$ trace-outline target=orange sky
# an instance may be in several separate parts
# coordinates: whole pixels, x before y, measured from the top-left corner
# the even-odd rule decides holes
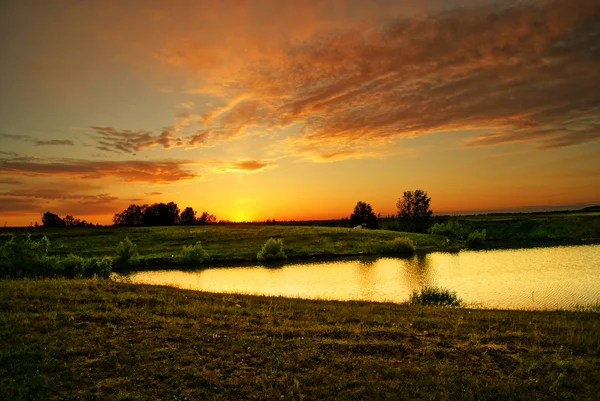
[[[216,214],[219,219],[242,220],[339,218],[349,215],[358,200],[369,202],[377,213],[394,214],[396,201],[405,190],[425,189],[431,197],[433,211],[446,212],[600,203],[600,2],[589,0],[520,1],[465,0],[389,1],[334,0],[265,1],[5,0],[0,5],[0,224],[23,225],[40,220],[45,210],[104,223],[132,203],[173,202]]]

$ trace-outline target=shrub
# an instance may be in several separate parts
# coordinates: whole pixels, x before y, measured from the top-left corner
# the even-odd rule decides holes
[[[191,265],[198,266],[211,258],[203,248],[200,241],[198,241],[193,245],[184,245],[180,253],[179,258],[182,263],[187,265]]]
[[[439,235],[445,236],[449,238],[456,239],[462,238],[465,234],[465,229],[461,225],[457,219],[452,219],[445,224],[441,223],[437,223],[430,227],[429,232],[430,234]]]
[[[85,269],[85,265],[86,261],[82,257],[72,254],[70,254],[60,262],[62,264],[63,270],[65,276],[71,278],[79,278],[83,277]]]
[[[257,254],[257,259],[260,261],[269,261],[286,260],[287,258],[283,250],[283,241],[280,237],[280,239],[269,238],[263,246],[261,250]]]
[[[109,278],[112,268],[112,260],[109,256],[105,256],[101,258],[94,257],[86,260],[85,262],[83,276],[86,277],[92,277],[95,275],[102,278]]]
[[[385,252],[389,253],[408,254],[412,254],[416,252],[416,248],[413,242],[410,238],[402,237],[398,237],[388,241],[385,248]]]
[[[139,264],[139,255],[137,250],[137,246],[130,241],[127,236],[124,241],[120,242],[117,248],[117,257],[114,263],[116,268],[125,268],[133,266]]]
[[[443,288],[425,287],[420,290],[420,292],[414,291],[413,292],[410,298],[410,302],[414,304],[440,306],[453,306],[457,307],[461,305],[462,301],[461,299],[457,297],[456,293]]]
[[[31,239],[30,233],[19,235],[13,235],[10,240],[3,245],[0,249],[0,273],[2,277],[27,277],[48,275],[47,268],[51,261],[46,257],[50,244],[50,240],[45,236],[38,241]]]
[[[486,231],[484,228],[483,230],[475,231],[469,234],[467,239],[467,243],[469,247],[474,248],[479,246],[485,241],[486,237]]]

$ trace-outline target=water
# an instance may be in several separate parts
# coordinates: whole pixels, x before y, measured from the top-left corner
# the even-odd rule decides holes
[[[490,308],[515,309],[571,309],[576,307],[600,304],[600,245],[585,245],[526,249],[479,251],[462,251],[458,253],[443,253],[437,252],[405,259],[399,258],[381,258],[368,261],[361,260],[290,264],[280,268],[267,268],[262,266],[215,268],[196,271],[167,270],[133,273],[127,276],[134,283],[169,285],[181,288],[224,293],[237,293],[321,299],[406,302],[413,291],[425,286],[441,286],[452,290],[470,306]]]

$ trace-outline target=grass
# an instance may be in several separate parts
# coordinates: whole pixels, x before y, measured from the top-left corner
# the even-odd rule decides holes
[[[204,293],[175,289],[87,279],[83,280],[0,280],[0,399],[15,400],[104,399],[108,400],[279,399],[542,399],[595,399],[600,392],[600,316],[594,312],[567,312],[491,311],[361,302],[333,302]]]
[[[13,229],[0,231],[0,243],[9,240],[12,234],[21,231],[28,231],[32,233],[32,238],[40,238],[45,235],[49,238],[51,245],[48,255],[64,257],[71,253],[85,257],[116,256],[116,246],[127,237],[136,245],[142,266],[163,265],[175,264],[179,253],[183,246],[201,241],[203,249],[211,256],[210,264],[220,264],[256,261],[257,253],[270,238],[283,239],[284,251],[289,260],[296,260],[337,256],[342,257],[380,254],[388,242],[399,236],[411,239],[422,250],[431,250],[442,249],[446,243],[444,237],[426,234],[404,233],[382,230],[354,230],[346,228],[261,225],[207,225],[201,226],[148,227],[139,228],[119,227],[72,228],[44,229]]]

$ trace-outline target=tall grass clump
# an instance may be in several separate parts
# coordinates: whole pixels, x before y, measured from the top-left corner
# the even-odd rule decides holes
[[[193,245],[184,245],[181,252],[180,251],[179,260],[180,262],[186,265],[199,266],[211,258],[209,255],[203,248],[200,241],[198,241]]]
[[[115,268],[128,268],[137,265],[139,262],[139,254],[136,245],[127,237],[122,241],[118,243],[117,250],[117,257],[114,261]]]
[[[416,247],[414,243],[410,238],[402,237],[397,237],[387,242],[384,249],[386,253],[406,254],[408,255],[416,253]]]
[[[257,259],[260,261],[271,261],[286,260],[287,257],[283,250],[283,241],[281,238],[277,239],[273,238],[269,238],[265,243],[257,254]]]
[[[410,297],[410,302],[414,304],[436,306],[448,306],[457,307],[462,304],[462,300],[457,297],[456,293],[445,288],[425,287],[418,291],[414,291]]]
[[[54,270],[55,261],[47,257],[47,253],[49,249],[50,243],[49,239],[45,236],[38,241],[32,240],[30,233],[18,235],[13,235],[9,241],[3,244],[0,250],[0,276],[14,278],[23,277],[32,277],[50,275],[54,274]]]
[[[486,230],[484,229],[472,232],[468,235],[467,241],[467,245],[472,248],[480,247],[485,240],[486,238]]]

